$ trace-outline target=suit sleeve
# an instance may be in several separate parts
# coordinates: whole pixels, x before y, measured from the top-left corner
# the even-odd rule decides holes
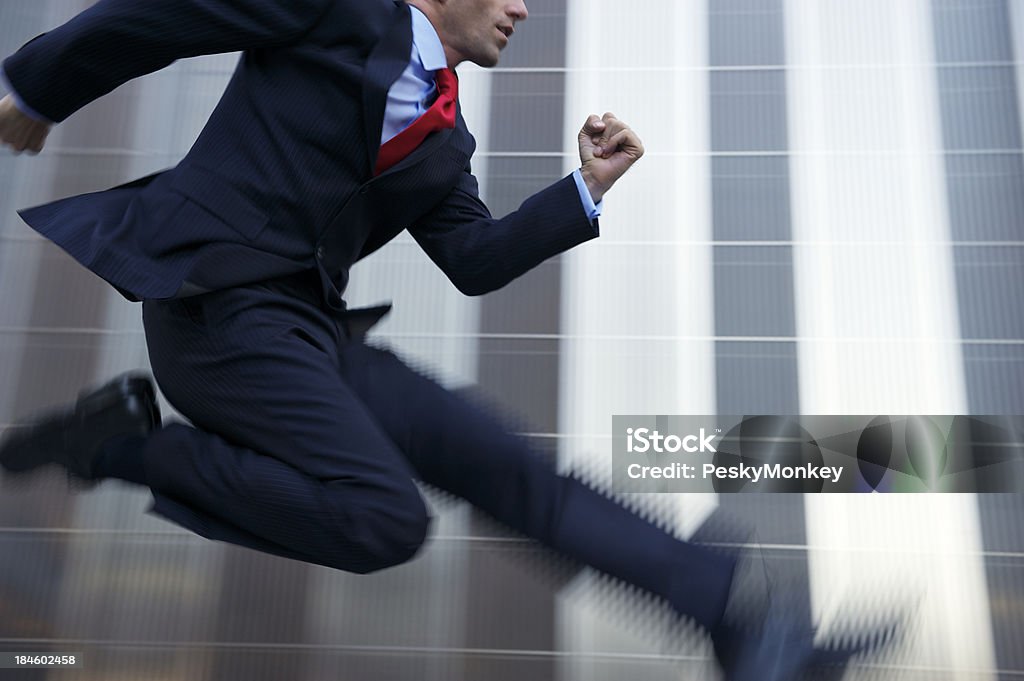
[[[13,88],[30,107],[52,121],[60,122],[82,107],[131,79],[163,68],[180,58],[286,45],[295,41],[316,25],[333,0],[101,0],[66,23],[33,39],[4,61],[3,68]]]
[[[444,201],[409,231],[418,243],[460,291],[467,295],[480,295],[500,288],[549,258],[599,235],[597,220],[590,221],[585,212],[575,183],[570,175],[527,199],[518,210],[501,219],[494,219],[479,197],[476,179],[468,171]]]

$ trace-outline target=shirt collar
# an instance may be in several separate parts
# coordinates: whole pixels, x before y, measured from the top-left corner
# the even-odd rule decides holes
[[[412,19],[413,43],[419,54],[420,61],[424,69],[428,71],[434,71],[447,67],[447,62],[441,40],[429,20],[423,12],[416,7],[410,4]]]

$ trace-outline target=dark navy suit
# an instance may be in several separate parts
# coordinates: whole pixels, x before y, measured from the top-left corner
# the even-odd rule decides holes
[[[131,299],[144,299],[144,320],[154,375],[168,399],[196,426],[169,425],[149,437],[143,454],[157,512],[202,535],[340,569],[365,573],[410,559],[426,537],[429,516],[413,480],[417,478],[464,498],[505,523],[585,563],[660,595],[707,626],[715,623],[724,607],[731,563],[676,539],[550,467],[488,415],[412,371],[391,353],[364,344],[359,331],[383,311],[345,311],[342,298],[351,265],[406,229],[462,292],[473,295],[497,289],[542,261],[596,235],[569,177],[538,193],[505,219],[493,219],[481,202],[468,164],[475,144],[459,114],[455,128],[432,134],[412,155],[378,177],[373,176],[388,88],[408,64],[412,35],[408,6],[384,0],[103,0],[71,21],[30,42],[3,64],[13,87],[33,109],[57,122],[125,81],[187,56],[239,50],[244,53],[224,95],[192,150],[176,168],[111,190],[72,198],[21,212],[26,221]]]

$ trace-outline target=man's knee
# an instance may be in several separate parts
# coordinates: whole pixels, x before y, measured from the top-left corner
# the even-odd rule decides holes
[[[425,501],[414,487],[412,492],[404,494],[400,497],[388,499],[386,507],[371,506],[355,511],[360,515],[358,543],[365,554],[364,564],[356,571],[364,574],[403,564],[414,557],[426,540],[431,520]]]

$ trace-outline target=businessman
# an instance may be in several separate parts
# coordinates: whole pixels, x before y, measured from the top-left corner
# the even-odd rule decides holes
[[[465,61],[492,67],[528,10],[520,0],[102,0],[65,24],[30,41],[2,63],[11,93],[0,102],[0,139],[14,151],[41,151],[50,127],[128,80],[195,55],[239,51],[243,54],[222,98],[193,147],[175,168],[102,192],[77,196],[20,212],[24,220],[130,299],[140,301],[153,373],[164,395],[192,424],[161,424],[150,380],[136,375],[121,376],[69,406],[8,434],[0,448],[0,464],[12,475],[57,462],[80,480],[119,478],[151,488],[155,512],[207,538],[352,572],[367,573],[408,561],[427,536],[429,516],[414,479],[458,495],[509,526],[575,559],[659,596],[708,631],[728,679],[794,679],[816,666],[841,667],[862,645],[816,649],[811,631],[765,593],[741,595],[743,556],[725,556],[677,539],[574,479],[560,475],[488,415],[413,371],[391,353],[364,343],[364,334],[388,309],[348,309],[343,298],[351,266],[406,229],[462,293],[475,296],[498,288],[558,253],[597,236],[602,197],[645,152],[638,136],[611,113],[589,116],[579,133],[580,169],[525,200],[517,211],[495,220],[480,200],[470,164],[475,145],[460,114],[456,66]]]

